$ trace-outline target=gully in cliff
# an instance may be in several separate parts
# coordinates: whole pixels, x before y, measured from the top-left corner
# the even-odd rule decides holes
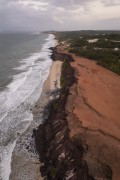
[[[61,89],[59,93],[59,98],[55,98],[55,99],[51,101],[45,109],[45,114],[47,113],[49,114],[43,124],[39,126],[37,130],[34,130],[34,134],[36,145],[37,150],[39,154],[40,162],[43,163],[40,170],[43,177],[49,179],[60,180],[64,179],[83,180],[93,179],[89,174],[86,162],[82,160],[83,150],[83,148],[80,142],[77,142],[80,140],[71,140],[69,136],[69,131],[66,117],[67,115],[65,108],[66,103],[69,92],[69,87],[73,85],[76,81],[74,73],[75,73],[73,68],[71,67],[70,63],[74,59],[68,54],[60,52],[57,48],[57,47],[53,49],[52,60],[53,58],[53,61],[60,59],[59,60],[63,61],[61,76]]]

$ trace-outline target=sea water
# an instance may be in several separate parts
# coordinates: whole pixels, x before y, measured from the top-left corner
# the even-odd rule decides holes
[[[48,48],[55,46],[56,42],[54,38],[54,35],[50,34],[38,33],[2,33],[0,36],[0,180],[9,180],[9,176],[11,171],[11,163],[12,153],[18,139],[30,125],[33,120],[33,116],[31,110],[30,110],[38,99],[42,91],[43,84],[48,76],[50,68],[52,61],[50,57],[52,51]]]

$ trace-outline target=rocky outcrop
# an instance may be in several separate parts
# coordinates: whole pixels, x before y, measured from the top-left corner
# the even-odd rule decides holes
[[[51,59],[54,61],[58,60],[65,61],[68,63],[72,62],[73,61],[75,60],[73,58],[70,54],[66,53],[63,52],[59,50],[61,49],[58,50],[57,45],[55,48],[51,48],[51,49],[53,52],[51,56]],[[74,76],[74,75],[75,74],[71,75]]]
[[[63,53],[59,51],[58,52],[56,48],[54,49],[53,50],[52,58],[55,62],[55,60],[59,60],[63,61],[61,80],[61,84],[62,88],[60,92],[59,97],[58,99],[54,99],[53,101],[49,103],[45,110],[44,114],[48,113],[48,116],[42,125],[39,126],[37,130],[34,130],[35,141],[36,143],[36,147],[40,157],[40,161],[43,163],[41,168],[40,170],[43,177],[47,177],[47,179],[62,180],[62,179],[71,180],[90,180],[95,179],[89,175],[88,168],[86,162],[82,160],[83,150],[82,144],[80,140],[76,139],[72,140],[69,136],[69,132],[67,120],[67,114],[65,108],[66,103],[68,95],[69,95],[69,87],[73,85],[74,84],[76,80],[74,74],[74,69],[70,66],[70,62],[74,60],[73,59],[69,54]]]

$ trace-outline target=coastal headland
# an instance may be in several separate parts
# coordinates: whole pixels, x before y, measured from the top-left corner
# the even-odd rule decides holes
[[[96,64],[97,63],[88,59],[79,57],[64,51],[61,46],[58,46],[53,49],[53,53],[52,57],[53,61],[61,61],[62,63],[60,83],[61,85],[61,89],[55,88],[53,93],[54,97],[46,107],[44,112],[47,116],[43,124],[39,126],[37,130],[34,130],[36,145],[42,165],[40,169],[42,176],[51,179],[68,179],[79,180],[90,179],[119,180],[120,174],[119,170],[120,168],[120,123],[119,119],[120,115],[120,100],[119,96],[120,88],[120,77],[108,70]]]

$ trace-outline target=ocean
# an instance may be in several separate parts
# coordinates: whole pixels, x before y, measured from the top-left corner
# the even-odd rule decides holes
[[[52,51],[48,48],[55,46],[56,42],[54,38],[54,35],[50,34],[40,33],[1,33],[0,36],[0,180],[9,180],[9,176],[11,171],[11,163],[12,153],[15,146],[17,140],[25,131],[30,125],[33,120],[33,116],[31,110],[41,94],[44,81],[47,79],[52,61],[50,57]]]

